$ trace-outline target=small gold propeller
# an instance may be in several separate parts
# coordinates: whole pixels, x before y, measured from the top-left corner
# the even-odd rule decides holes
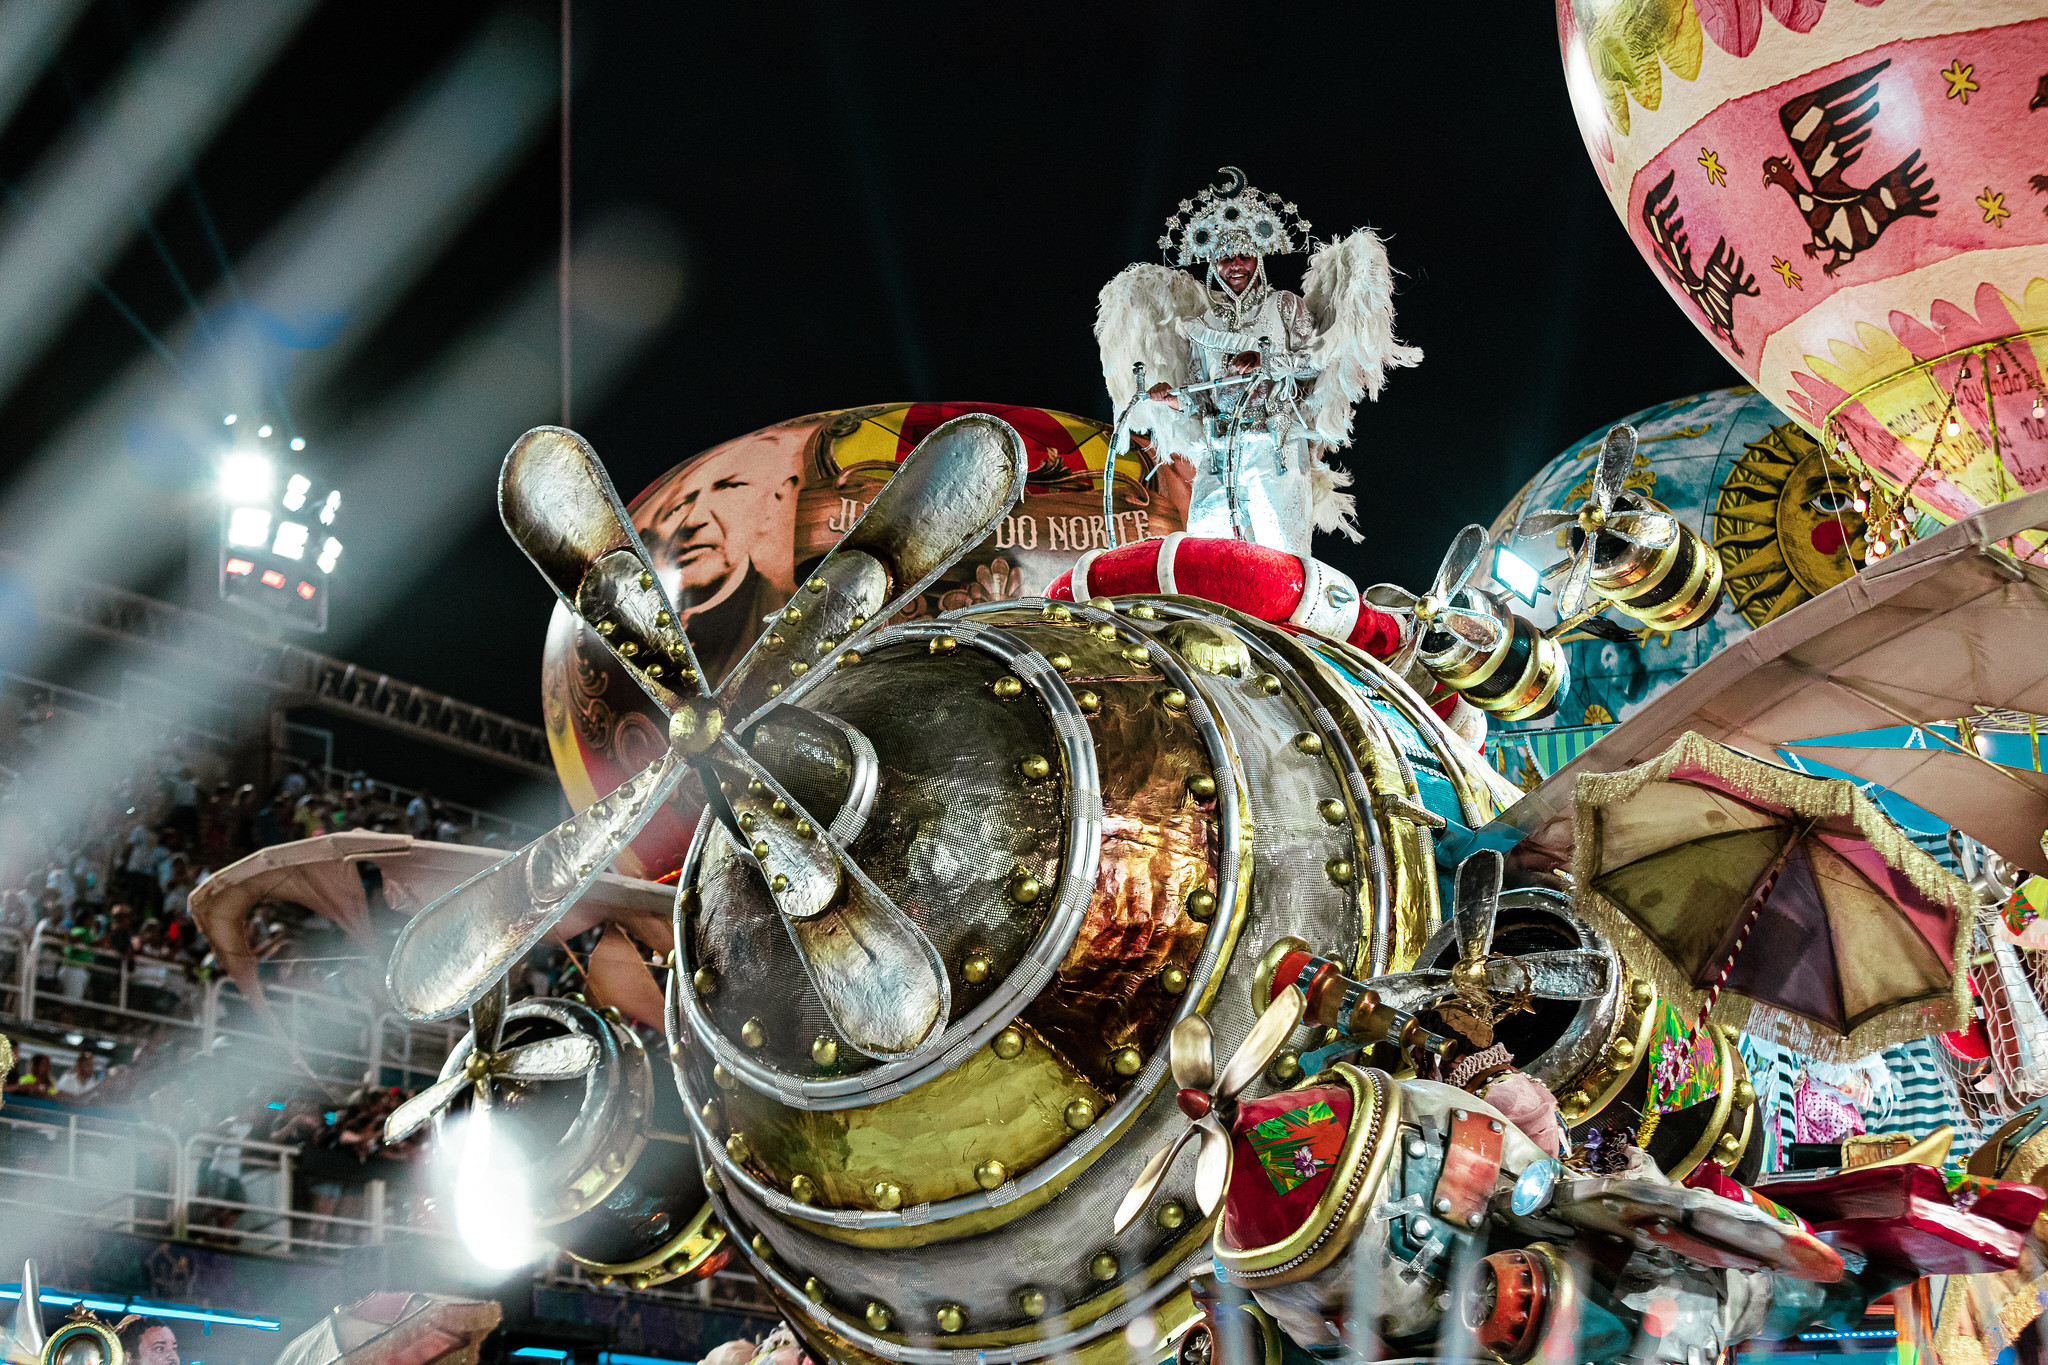
[[[490,1108],[492,1079],[524,1081],[570,1080],[588,1073],[598,1062],[599,1050],[594,1040],[578,1035],[557,1036],[508,1049],[502,1048],[502,1029],[509,993],[503,978],[469,1008],[474,1048],[462,1071],[438,1081],[403,1103],[386,1118],[384,1142],[397,1144],[447,1108],[464,1089],[475,1086],[475,1103],[482,1108]]]
[[[1607,431],[1592,479],[1589,498],[1574,511],[1552,509],[1533,513],[1519,522],[1514,533],[1523,539],[1544,536],[1575,525],[1583,534],[1582,543],[1574,553],[1545,570],[1546,579],[1563,574],[1556,604],[1560,621],[1576,615],[1587,605],[1600,537],[1604,535],[1651,550],[1669,548],[1676,540],[1680,531],[1675,517],[1645,505],[1624,490],[1624,482],[1634,463],[1638,435],[1632,426],[1617,424]]]

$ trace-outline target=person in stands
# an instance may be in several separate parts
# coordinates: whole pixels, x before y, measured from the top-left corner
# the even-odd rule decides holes
[[[102,1078],[98,1069],[98,1059],[94,1053],[82,1050],[78,1054],[73,1066],[55,1084],[55,1098],[75,1102],[82,1102],[100,1085]]]
[[[117,1333],[129,1365],[181,1365],[177,1340],[173,1328],[161,1318],[142,1316],[130,1316],[117,1324]]]
[[[56,1083],[51,1073],[50,1059],[47,1054],[38,1053],[26,1058],[26,1065],[17,1077],[5,1087],[6,1093],[31,1098],[53,1099],[56,1094]]]

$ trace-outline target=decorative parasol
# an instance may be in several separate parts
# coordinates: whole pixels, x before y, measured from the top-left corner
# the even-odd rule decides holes
[[[287,1345],[275,1365],[475,1365],[481,1343],[499,1325],[503,1311],[496,1301],[464,1299],[426,1293],[375,1292],[346,1307],[338,1307],[314,1327]]]
[[[1575,909],[1616,941],[1635,972],[1648,975],[1693,1023],[1708,1017],[1823,1060],[1858,1057],[1901,1041],[1958,1028],[1969,1017],[1967,965],[1975,902],[1973,891],[1917,847],[1849,780],[1813,778],[1751,758],[1688,732],[1655,760],[1620,772],[1581,774],[1575,792],[1573,864]]]

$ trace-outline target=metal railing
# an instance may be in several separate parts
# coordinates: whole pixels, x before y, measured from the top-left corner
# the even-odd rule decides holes
[[[170,654],[272,692],[288,694],[285,704],[313,706],[507,766],[552,783],[554,775],[545,729],[296,645],[259,638],[221,619],[84,579],[32,575],[37,615],[65,623],[82,632],[153,653]]]
[[[0,1013],[27,1022],[58,1022],[119,1035],[155,1028],[174,1031],[190,1049],[210,1053],[225,1039],[254,1044],[245,1053],[250,1066],[297,1075],[296,1056],[320,1079],[416,1088],[431,1083],[465,1028],[459,1023],[419,1023],[365,1001],[297,988],[266,985],[263,992],[283,1037],[268,1029],[230,980],[189,981],[181,964],[92,953],[89,960],[40,924],[29,934],[0,929]],[[286,1049],[280,1057],[266,1057],[272,1044]]]
[[[328,766],[301,763],[299,767],[313,787],[327,794],[338,796],[350,791],[353,784],[361,780],[368,789],[359,793],[372,801],[403,810],[420,791]],[[508,852],[533,840],[546,830],[540,827],[437,797],[432,804],[450,815],[456,823],[486,834],[501,834]]]

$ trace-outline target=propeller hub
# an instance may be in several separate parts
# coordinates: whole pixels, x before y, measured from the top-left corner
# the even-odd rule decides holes
[[[1606,514],[1597,504],[1589,502],[1578,514],[1579,528],[1588,535],[1596,534],[1605,526]]]
[[[464,1073],[473,1082],[481,1081],[490,1074],[490,1057],[486,1054],[479,1051],[472,1053],[464,1062]]]
[[[723,732],[724,715],[714,702],[705,697],[694,697],[685,701],[670,718],[669,739],[671,746],[681,755],[694,756],[711,747]]]
[[[1426,594],[1415,603],[1414,613],[1416,620],[1426,622],[1434,620],[1439,614],[1445,604],[1434,595]]]
[[[1206,1091],[1193,1088],[1181,1088],[1176,1097],[1176,1101],[1182,1113],[1192,1121],[1199,1121],[1210,1113],[1214,1106],[1213,1097]]]
[[[1454,983],[1465,986],[1474,986],[1484,989],[1489,985],[1489,975],[1486,961],[1483,959],[1475,961],[1459,961],[1449,971]]]

